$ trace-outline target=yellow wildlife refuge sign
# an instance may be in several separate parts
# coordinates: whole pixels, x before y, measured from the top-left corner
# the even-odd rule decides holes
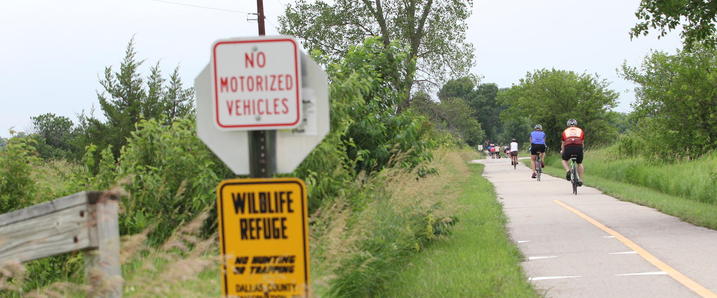
[[[224,261],[222,268],[222,290],[224,296],[237,297],[308,297],[309,265],[308,240],[308,220],[305,182],[297,178],[270,178],[268,179],[232,179],[222,181],[217,188],[217,202],[221,251]]]

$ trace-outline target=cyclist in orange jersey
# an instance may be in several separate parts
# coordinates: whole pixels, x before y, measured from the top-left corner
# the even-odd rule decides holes
[[[584,168],[582,164],[583,160],[584,132],[581,128],[577,127],[577,122],[574,118],[567,121],[567,128],[563,131],[561,144],[562,162],[563,166],[566,171],[566,179],[570,182],[570,172],[568,162],[572,155],[577,156],[576,161],[578,165],[578,174],[581,179],[584,178]],[[578,181],[578,185],[582,185],[582,181]]]

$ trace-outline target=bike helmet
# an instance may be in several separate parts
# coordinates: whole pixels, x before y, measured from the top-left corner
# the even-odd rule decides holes
[[[571,119],[567,121],[567,126],[577,126],[577,120],[573,119]]]
[[[516,138],[515,140],[513,137],[512,142],[516,142]]]
[[[540,124],[536,124],[534,128],[534,129],[538,130],[542,130],[542,125]]]

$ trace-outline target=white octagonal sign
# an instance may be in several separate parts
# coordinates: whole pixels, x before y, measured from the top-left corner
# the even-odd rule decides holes
[[[301,124],[302,117],[301,98],[301,61],[297,42],[291,37],[283,36],[265,37],[237,38],[217,41],[212,45],[211,70],[211,87],[215,125],[222,130],[265,130],[294,128]]]

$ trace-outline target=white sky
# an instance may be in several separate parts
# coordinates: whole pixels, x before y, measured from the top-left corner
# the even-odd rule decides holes
[[[80,112],[95,109],[95,115],[102,116],[95,92],[100,89],[98,81],[106,66],[118,67],[128,41],[134,35],[139,59],[146,59],[143,72],[159,61],[167,76],[178,64],[185,86],[191,86],[195,77],[208,61],[210,44],[220,38],[257,35],[256,22],[247,20],[247,13],[256,11],[256,1],[252,0],[94,0],[2,0],[0,7],[0,137],[10,137],[9,130],[29,131],[32,127],[30,117],[50,113],[70,117],[74,122]],[[657,41],[653,36],[630,41],[627,30],[637,21],[634,16],[639,0],[614,0],[592,1],[568,0],[475,0],[474,13],[469,22],[468,38],[476,47],[477,64],[472,71],[483,77],[482,82],[495,82],[501,87],[509,87],[530,71],[540,68],[555,68],[598,74],[612,83],[611,87],[621,93],[619,111],[628,111],[633,98],[632,84],[619,78],[615,70],[625,61],[636,66],[652,48],[672,52],[681,45],[676,33]],[[264,0],[267,19],[267,35],[276,34],[277,17],[291,0]]]

